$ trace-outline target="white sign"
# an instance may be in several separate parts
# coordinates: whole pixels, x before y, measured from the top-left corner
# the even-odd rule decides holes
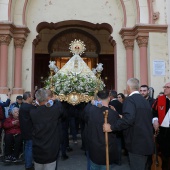
[[[165,74],[165,61],[160,60],[157,60],[153,61],[153,75],[158,76],[164,76]]]

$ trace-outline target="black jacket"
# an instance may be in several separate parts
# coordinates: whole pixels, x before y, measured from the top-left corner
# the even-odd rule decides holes
[[[123,118],[118,120],[116,123],[111,123],[111,127],[113,131],[120,130],[124,130],[124,134],[125,144],[128,151],[135,154],[144,155],[151,155],[153,152],[154,145],[153,140],[153,132],[152,119],[152,115],[151,108],[148,101],[140,94],[133,94],[133,95],[126,98],[123,105]]]
[[[22,103],[22,104],[19,110],[19,117],[21,132],[22,136],[24,140],[31,140],[32,138],[32,124],[30,116],[30,112],[31,110],[37,108],[34,105],[26,103]]]
[[[114,111],[109,108],[102,106],[104,107],[99,108],[93,105],[89,104],[85,107],[84,114],[85,114],[84,117],[86,124],[86,135],[85,137],[88,144],[88,148],[87,149],[89,153],[89,156],[92,161],[93,162],[99,165],[106,165],[106,153],[105,148],[106,150],[105,143],[105,134],[103,131],[104,116],[103,113],[106,110],[110,111],[109,112],[108,117],[108,121],[109,123],[114,122],[118,119],[119,119],[118,113]],[[115,133],[111,132],[112,133],[108,133],[109,149],[109,162],[110,164],[117,163],[118,161],[118,154],[117,139]]]
[[[63,114],[63,108],[60,102],[56,101],[53,106],[49,107],[44,106],[46,105],[40,106],[34,110],[32,110],[30,114],[33,125],[33,153],[34,161],[37,163],[41,164],[45,164],[53,162],[57,160],[57,158],[60,146],[61,140],[61,130],[62,132],[61,125],[61,118]]]
[[[116,99],[117,100],[113,100],[109,102],[109,105],[114,106],[114,107],[119,114],[122,114],[122,103],[120,102]]]

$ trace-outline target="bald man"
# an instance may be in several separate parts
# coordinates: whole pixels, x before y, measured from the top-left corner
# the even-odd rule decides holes
[[[163,86],[164,90],[164,95],[158,97],[154,105],[153,106],[153,124],[155,131],[158,131],[159,128],[159,133],[157,137],[157,140],[159,144],[161,153],[162,165],[162,170],[169,170],[170,168],[170,81]]]

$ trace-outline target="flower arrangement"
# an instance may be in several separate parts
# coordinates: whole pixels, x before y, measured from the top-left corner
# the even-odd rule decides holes
[[[51,75],[45,82],[45,88],[47,89],[51,89],[51,87],[53,87],[53,91],[58,95],[62,94],[66,95],[71,93],[72,92],[80,93],[83,94],[91,96],[93,96],[96,91],[98,90],[102,90],[104,87],[105,86],[102,80],[95,77],[96,76],[92,77],[88,75],[75,74],[71,72],[69,72],[66,74],[59,73],[55,74],[52,78]]]

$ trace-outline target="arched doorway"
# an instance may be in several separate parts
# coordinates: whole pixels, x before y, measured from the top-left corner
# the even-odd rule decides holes
[[[60,68],[68,61],[72,54],[69,52],[69,45],[74,39],[79,39],[85,42],[86,48],[86,52],[82,56],[84,60],[91,69],[96,67],[96,63],[104,63],[104,69],[101,76],[105,84],[107,89],[115,89],[115,57],[114,51],[115,43],[111,36],[112,30],[111,26],[107,24],[94,24],[86,22],[80,21],[62,21],[64,22],[53,24],[55,23],[48,23],[46,22],[38,24],[37,28],[37,32],[39,33],[37,37],[34,41],[38,39],[38,43],[35,47],[34,78],[34,87],[38,86],[39,88],[44,86],[44,81],[49,74],[49,67],[48,69],[49,60],[56,60],[56,65]]]

